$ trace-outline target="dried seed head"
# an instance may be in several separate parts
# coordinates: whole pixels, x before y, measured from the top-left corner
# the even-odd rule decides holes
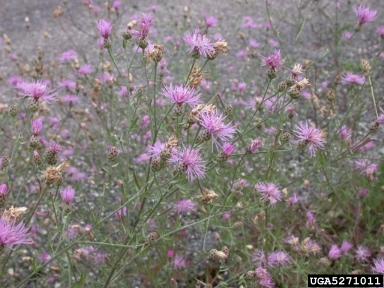
[[[229,252],[229,248],[227,246],[223,246],[221,250],[221,252],[222,252],[226,255],[227,255],[228,258]]]
[[[332,103],[335,101],[335,92],[333,90],[329,90],[327,93],[327,100]]]
[[[146,242],[147,244],[151,244],[155,242],[159,237],[159,234],[156,232],[152,232],[148,234],[146,238]]]
[[[16,221],[16,222],[20,221],[21,215],[24,215],[22,214],[26,213],[27,209],[26,207],[17,207],[11,206],[10,208],[4,211],[2,215],[12,221]]]
[[[205,195],[199,195],[195,196],[195,198],[200,200],[201,203],[207,205],[207,204],[211,204],[213,200],[217,199],[219,197],[214,191],[204,188],[203,189],[203,194]]]
[[[310,60],[305,60],[303,66],[302,65],[303,70],[308,70],[310,67],[312,63],[312,61]]]
[[[44,171],[42,172],[45,183],[49,185],[62,181],[62,172],[67,170],[68,169],[70,165],[69,161],[65,160],[65,161],[56,167],[50,166]]]
[[[17,116],[18,110],[17,106],[15,105],[11,105],[9,111],[10,116],[13,118]]]
[[[109,149],[108,153],[107,158],[109,162],[115,162],[117,159],[119,153],[117,147],[113,146]]]
[[[169,139],[166,144],[166,148],[170,148],[169,149],[177,146],[178,144],[178,137],[177,139],[176,135],[172,135]]]
[[[126,28],[127,30],[131,30],[136,26],[137,22],[138,21],[134,20],[128,23]]]
[[[366,59],[361,59],[361,70],[362,68],[363,72],[368,73],[370,72],[371,68],[369,61]]]
[[[232,226],[234,229],[242,227],[244,225],[243,222],[239,221],[237,222],[235,222]]]
[[[194,66],[191,73],[190,74],[188,80],[188,85],[193,88],[197,87],[201,82],[203,78],[203,73],[199,67],[198,66]]]
[[[55,18],[57,18],[63,15],[63,10],[61,6],[57,6],[57,7],[53,12],[54,19]]]
[[[246,276],[247,279],[255,279],[257,276],[256,272],[252,270],[251,271],[247,271]]]

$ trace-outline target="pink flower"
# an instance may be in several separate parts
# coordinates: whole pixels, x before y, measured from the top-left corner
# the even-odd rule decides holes
[[[75,194],[75,190],[71,187],[67,187],[65,188],[60,190],[60,194],[64,203],[68,205],[73,201]]]
[[[48,149],[52,149],[50,150],[54,153],[52,154],[57,154],[61,152],[62,151],[62,147],[55,142],[56,141],[50,140],[49,144]]]
[[[120,209],[117,212],[116,210],[115,217],[117,221],[121,221],[124,217],[125,216],[127,215],[127,209],[124,205],[124,207]]]
[[[36,119],[31,121],[31,133],[35,136],[39,135],[41,132],[43,127],[42,122],[43,117],[40,117]]]
[[[228,141],[236,131],[234,127],[231,123],[224,124],[223,120],[227,118],[221,114],[216,110],[212,111],[214,112],[208,111],[200,113],[199,123],[202,127],[206,129],[207,136],[213,139],[213,143],[217,147],[221,147],[218,141],[219,138],[222,141]]]
[[[153,158],[156,158],[160,156],[163,151],[164,151],[166,147],[166,143],[163,143],[159,141],[156,141],[153,145],[149,145],[146,150],[147,150],[149,156]]]
[[[375,121],[380,124],[384,124],[384,114],[380,115],[378,119]]]
[[[58,84],[59,87],[63,87],[69,89],[75,89],[76,87],[76,82],[72,80],[66,79],[58,83]]]
[[[356,261],[361,263],[364,262],[368,262],[368,259],[371,255],[371,253],[367,247],[362,245],[359,245],[355,251],[355,257]]]
[[[351,141],[352,137],[352,129],[348,127],[345,125],[344,125],[340,128],[339,132],[338,132],[341,139],[347,142]]]
[[[345,83],[357,84],[362,85],[365,83],[365,76],[363,75],[354,74],[353,72],[348,72],[343,76],[342,76],[341,80]]]
[[[202,159],[198,150],[188,147],[182,149],[175,149],[169,161],[172,163],[178,164],[178,169],[179,171],[187,174],[187,179],[191,182],[196,178],[205,178],[205,165]]]
[[[137,27],[137,29],[138,30],[132,31],[132,35],[139,37],[139,39],[143,40],[143,39],[147,38],[147,37],[149,33],[149,29],[152,24],[152,15],[150,14],[141,14],[141,18],[139,23]]]
[[[184,86],[184,85],[173,86],[171,83],[168,87],[165,86],[162,90],[161,94],[167,98],[173,103],[178,104],[176,105],[181,105],[184,103],[186,103],[192,106],[196,105],[196,104],[200,103],[200,100],[201,94],[197,92],[194,88]]]
[[[0,199],[3,199],[8,193],[8,189],[7,184],[3,183],[1,184],[0,185]]]
[[[16,222],[10,220],[3,216],[0,219],[0,248],[7,247],[12,249],[14,245],[24,244],[28,245],[32,244],[32,240],[30,238],[29,229],[25,227],[23,222],[16,224]]]
[[[205,23],[207,28],[212,27],[218,26],[217,25],[218,21],[216,17],[212,16],[206,16],[208,15],[204,16],[205,20]]]
[[[25,97],[33,97],[37,102],[40,98],[48,102],[51,100],[55,100],[57,94],[52,92],[54,91],[49,89],[46,81],[26,82],[25,83],[24,81],[17,84],[17,88],[21,90],[20,92],[20,96]]]
[[[282,66],[285,60],[281,58],[281,54],[280,50],[276,50],[268,56],[266,57],[261,57],[263,61],[263,65],[261,66],[268,66],[271,68],[276,70],[277,69]]]
[[[384,274],[384,258],[379,258],[381,259],[375,259],[374,262],[374,266],[372,266],[372,272],[383,274]]]
[[[63,52],[61,56],[58,59],[59,61],[63,63],[76,59],[78,56],[76,51],[72,50],[68,50],[68,51]]]
[[[375,31],[375,32],[381,36],[384,36],[384,26],[379,26],[381,27],[377,27]]]
[[[365,23],[374,21],[376,18],[377,11],[376,11],[364,6],[365,5],[360,5],[359,7],[355,6],[354,5],[353,9],[355,13],[358,18],[358,26],[362,26]]]
[[[227,142],[223,144],[223,152],[222,150],[221,155],[227,158],[228,157],[233,154],[236,148],[235,147],[235,146],[230,143]]]
[[[324,144],[325,146],[326,141],[323,136],[323,134],[321,130],[316,128],[309,125],[308,122],[300,122],[299,124],[295,126],[295,130],[293,131],[295,134],[300,140],[299,144],[305,145],[309,145],[308,149],[312,157],[316,155],[316,150],[319,149],[324,149]]]
[[[353,246],[352,244],[347,241],[343,241],[342,245],[341,245],[340,249],[343,254],[346,254]]]
[[[183,257],[184,256],[176,255],[173,261],[173,265],[174,269],[178,269],[185,268],[187,266],[186,261],[187,260]]]
[[[376,172],[378,167],[377,164],[372,163],[367,159],[360,159],[355,161],[354,162],[354,167],[356,170],[360,170],[361,174],[365,175],[367,177],[372,181],[376,179]]]
[[[310,211],[309,210],[306,214],[306,215],[309,225],[313,226],[315,222],[315,218],[313,213]]]
[[[341,257],[341,251],[336,244],[333,244],[331,247],[330,252],[329,250],[328,258],[331,260],[335,260]]]
[[[260,140],[255,139],[253,140],[252,140],[250,144],[247,146],[246,151],[246,152],[251,154],[255,152],[260,149],[263,145],[263,142]]]
[[[85,64],[83,65],[82,65],[78,71],[78,74],[82,76],[86,75],[94,71],[93,70],[93,69],[91,65],[89,64]]]
[[[281,201],[281,193],[278,187],[273,183],[267,183],[261,182],[257,184],[256,184],[255,188],[257,192],[261,194],[261,200],[264,201],[268,201],[272,205],[276,204],[279,201]]]
[[[71,104],[80,102],[80,98],[76,95],[70,94],[68,94],[63,96],[62,95],[61,100],[66,103],[70,103]]]
[[[253,17],[247,16],[243,16],[242,23],[242,28],[247,28],[245,29],[253,28],[257,28],[258,26],[258,24],[254,22],[255,21],[251,18]]]
[[[181,200],[176,204],[173,207],[173,208],[176,212],[180,214],[190,212],[196,211],[195,206],[197,205],[192,200],[184,199],[182,200]]]
[[[255,274],[259,281],[258,283],[260,287],[273,288],[275,287],[275,284],[271,275],[267,270],[261,267],[259,267],[255,270]]]
[[[187,51],[191,53],[196,53],[196,57],[200,56],[209,57],[211,56],[214,51],[213,43],[208,39],[206,35],[204,35],[200,34],[196,29],[192,32],[186,33],[184,37],[185,42],[189,47]]]
[[[283,266],[287,264],[291,263],[291,259],[289,255],[286,252],[282,251],[276,251],[278,252],[273,252],[269,254],[268,259],[268,264],[271,266]]]
[[[112,3],[111,7],[117,10],[120,6],[121,4],[121,2],[116,0]]]
[[[260,267],[267,263],[267,259],[264,250],[260,249],[256,249],[254,253],[252,255],[251,261],[256,263],[256,266]]]
[[[111,36],[112,30],[112,23],[108,21],[102,19],[98,21],[97,28],[100,35],[102,37],[105,39],[107,39]]]

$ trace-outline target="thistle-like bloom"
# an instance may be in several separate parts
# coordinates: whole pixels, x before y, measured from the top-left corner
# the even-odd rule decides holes
[[[291,263],[291,259],[289,255],[286,252],[282,251],[277,251],[269,254],[268,259],[268,264],[271,266],[283,266]]]
[[[263,61],[263,65],[261,66],[268,66],[273,69],[275,70],[281,67],[283,64],[285,60],[281,58],[281,54],[280,50],[277,50],[277,49],[266,57],[262,57],[261,55]]]
[[[379,124],[384,124],[384,114],[383,114],[381,115],[380,115],[378,119],[375,121]]]
[[[226,142],[223,145],[223,149],[221,153],[221,155],[225,157],[226,158],[227,158],[234,153],[234,152],[236,148],[235,146],[230,143]]]
[[[24,244],[28,245],[32,244],[32,239],[31,241],[30,237],[28,230],[30,229],[25,227],[24,223],[20,222],[20,223],[16,225],[15,221],[12,221],[5,217],[1,215],[0,222],[0,248],[8,247],[12,249],[14,245]]]
[[[341,251],[336,244],[333,244],[331,247],[330,252],[329,250],[328,258],[331,260],[335,260],[341,257]]]
[[[269,201],[270,204],[273,205],[280,201],[282,196],[280,191],[276,184],[272,183],[268,183],[261,182],[257,184],[256,184],[255,188],[257,192],[261,194],[261,200],[264,201]]]
[[[140,38],[141,39],[146,39],[149,33],[149,29],[152,23],[152,15],[150,14],[141,14],[141,18],[139,23],[137,26],[137,30],[131,32],[132,34]]]
[[[208,133],[208,137],[212,137],[213,142],[217,147],[221,147],[218,141],[219,138],[222,141],[228,141],[236,131],[234,127],[231,123],[224,124],[223,120],[227,117],[223,115],[216,110],[215,110],[211,112],[208,111],[200,113],[199,123],[202,127],[206,129],[206,133]]]
[[[42,130],[43,127],[42,122],[42,117],[40,117],[36,119],[31,121],[31,133],[36,136],[40,134]]]
[[[75,194],[75,190],[71,187],[67,187],[65,188],[60,190],[60,194],[64,203],[68,205],[70,205],[74,198]]]
[[[350,142],[352,138],[352,129],[348,127],[345,125],[344,125],[340,128],[339,132],[338,132],[341,139],[347,142]]]
[[[196,211],[195,207],[196,205],[194,201],[186,199],[183,199],[181,200],[173,206],[173,208],[176,212],[180,214],[190,212]]]
[[[295,135],[300,139],[299,144],[300,145],[308,145],[308,149],[312,157],[316,155],[316,150],[319,149],[324,149],[324,144],[325,146],[326,141],[322,132],[320,129],[313,127],[308,124],[308,122],[302,122],[297,125],[296,126],[294,131]]]
[[[360,26],[368,22],[371,22],[375,20],[376,18],[377,11],[376,10],[372,10],[368,7],[366,7],[363,5],[358,6],[360,7],[354,6],[353,9],[355,13],[358,18],[358,22],[357,25]]]
[[[206,35],[201,34],[196,30],[193,31],[185,34],[184,39],[185,42],[189,47],[187,51],[191,53],[196,53],[197,58],[199,56],[210,57],[214,51],[214,47],[212,42],[208,39]]]
[[[112,23],[108,21],[102,19],[98,21],[97,28],[100,35],[102,37],[105,39],[107,39],[111,36],[112,30]]]
[[[205,170],[206,168],[203,160],[202,159],[198,150],[189,147],[185,147],[182,149],[175,149],[173,152],[169,162],[178,164],[180,171],[186,173],[189,181],[192,182],[196,178],[205,178]]]
[[[7,184],[3,183],[1,184],[0,185],[0,199],[5,197],[8,193],[8,189]]]
[[[372,272],[383,274],[384,274],[384,258],[378,258],[380,259],[375,259],[374,262],[374,266],[372,266]]]
[[[181,105],[184,103],[186,103],[192,106],[194,106],[201,102],[200,101],[201,94],[199,93],[193,88],[182,85],[173,86],[171,83],[168,87],[164,87],[162,90],[161,94],[167,98],[173,103],[178,104],[176,105]]]
[[[63,63],[76,59],[78,56],[76,51],[72,50],[68,50],[68,51],[63,52],[61,56],[58,59],[59,61]]]
[[[271,275],[267,270],[261,267],[259,267],[255,270],[255,274],[259,281],[258,283],[260,287],[273,288],[275,287],[275,284]]]
[[[360,173],[364,175],[370,179],[372,181],[376,179],[376,172],[378,167],[377,164],[372,163],[367,159],[360,159],[355,161],[354,162],[354,167],[355,169],[360,171]]]
[[[353,72],[348,72],[341,78],[342,82],[347,83],[363,85],[365,82],[365,76],[363,75],[354,74]]]
[[[250,144],[247,146],[246,151],[246,152],[251,154],[258,150],[263,146],[263,142],[260,140],[255,139],[253,140],[252,140]]]
[[[353,246],[352,244],[347,241],[343,241],[342,245],[341,245],[340,249],[343,254],[346,254]]]
[[[49,89],[49,88],[46,81],[26,82],[24,81],[17,84],[17,88],[20,89],[20,96],[25,97],[33,97],[37,102],[40,98],[48,102],[51,100],[55,100],[56,94],[57,93],[53,93],[54,90]]]
[[[370,251],[366,246],[360,245],[359,245],[355,251],[355,257],[356,261],[361,263],[364,262],[368,262],[368,258],[371,256],[371,252]]]

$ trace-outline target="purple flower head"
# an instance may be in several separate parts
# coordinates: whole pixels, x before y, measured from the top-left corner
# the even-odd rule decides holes
[[[273,183],[269,183],[259,182],[255,187],[256,191],[261,194],[261,200],[264,201],[269,201],[270,205],[274,205],[279,201],[281,201],[281,197],[282,197],[281,193],[278,187]]]
[[[374,262],[374,266],[372,266],[372,272],[377,273],[384,274],[384,258],[379,258],[381,259],[375,259]]]
[[[216,110],[212,111],[205,111],[201,113],[200,112],[199,123],[202,127],[206,129],[206,131],[212,139],[216,147],[221,147],[218,141],[219,138],[222,141],[228,141],[236,131],[234,127],[231,123],[224,124],[223,120],[227,117],[223,115]]]
[[[108,21],[102,19],[100,20],[99,20],[97,24],[97,28],[101,37],[105,38],[103,39],[107,39],[111,36],[112,28],[112,23]]]
[[[375,32],[381,36],[384,36],[384,26],[379,26],[381,27],[377,27],[375,31]]]
[[[23,221],[16,225],[15,221],[11,221],[11,220],[1,215],[0,222],[0,247],[8,247],[12,249],[14,245],[24,244],[28,245],[32,244],[32,240],[30,238],[29,229],[25,227]]]
[[[145,13],[141,14],[141,18],[139,23],[137,27],[137,29],[138,30],[132,31],[132,35],[139,37],[139,39],[146,39],[149,33],[149,29],[152,24],[152,15],[150,14],[143,14]]]
[[[376,121],[376,122],[380,124],[384,124],[384,114],[383,114],[381,115],[380,115]]]
[[[341,257],[341,251],[336,244],[333,244],[331,247],[330,252],[329,250],[328,258],[331,260],[335,260]]]
[[[223,145],[223,151],[221,153],[225,155],[227,157],[233,154],[236,148],[235,147],[235,146],[230,143],[226,142]]]
[[[312,157],[316,155],[316,150],[319,149],[324,149],[324,144],[325,146],[326,141],[323,136],[323,134],[321,130],[317,128],[310,126],[308,122],[300,122],[299,124],[295,126],[295,130],[293,131],[300,141],[302,143],[305,145],[309,145],[308,149]]]
[[[163,143],[159,141],[156,141],[153,145],[149,145],[146,150],[147,150],[149,156],[153,158],[156,158],[160,156],[163,151],[164,151],[166,147],[166,143]]]
[[[178,255],[176,255],[173,261],[173,265],[174,269],[179,269],[179,268],[181,269],[186,267],[187,265],[185,257]]]
[[[256,263],[256,266],[261,267],[266,263],[267,263],[267,259],[264,250],[260,249],[256,249],[254,253],[252,255],[251,261]]]
[[[339,132],[338,132],[341,139],[347,142],[351,141],[352,137],[352,129],[348,127],[345,125],[344,125],[340,128]]]
[[[117,221],[121,221],[124,217],[125,216],[127,215],[127,209],[124,205],[124,207],[120,209],[117,212],[116,210],[115,217]]]
[[[369,249],[365,246],[361,245],[359,245],[355,251],[355,257],[356,261],[360,263],[364,262],[368,262],[369,257],[371,257],[371,253]]]
[[[343,241],[342,245],[341,245],[340,249],[343,254],[346,254],[353,246],[352,244],[347,241]]]
[[[309,224],[312,226],[313,226],[315,222],[315,218],[313,213],[310,211],[309,210],[306,214],[307,219]]]
[[[378,167],[377,164],[372,163],[367,159],[361,159],[354,161],[354,169],[359,170],[360,170],[360,173],[364,175],[370,179],[371,180],[375,180],[376,178],[376,172]]]
[[[55,100],[57,94],[52,92],[55,90],[50,90],[48,86],[46,81],[27,82],[23,81],[17,84],[17,88],[20,89],[20,96],[25,97],[33,97],[36,101],[40,99],[42,99],[48,102],[51,100]]]
[[[61,100],[66,103],[70,103],[71,104],[80,102],[80,98],[76,95],[70,94],[68,94],[63,96],[62,95]]]
[[[252,140],[250,144],[247,146],[246,151],[246,152],[251,154],[255,152],[260,149],[263,145],[263,142],[260,140],[255,139],[253,140]]]
[[[3,183],[1,184],[0,185],[0,199],[4,198],[8,193],[8,189],[7,184]]]
[[[192,182],[196,178],[205,178],[205,165],[202,159],[198,150],[189,147],[185,147],[182,149],[175,149],[173,152],[169,161],[172,163],[178,164],[181,171],[186,173],[189,181]]]
[[[82,65],[78,71],[78,74],[82,76],[86,75],[94,71],[93,67],[89,64],[85,64],[83,65]]]
[[[68,51],[63,52],[61,56],[58,59],[59,61],[63,63],[76,59],[78,56],[76,51],[72,50],[68,50]]]
[[[374,21],[376,18],[377,11],[376,10],[372,10],[368,7],[366,7],[363,5],[358,6],[360,7],[354,6],[353,9],[355,13],[358,18],[358,22],[357,24],[358,26],[362,26],[365,23]]]
[[[61,152],[62,150],[61,146],[56,143],[55,141],[51,140],[49,143],[49,144],[48,148],[51,149],[54,154],[57,154]]]
[[[184,39],[185,43],[190,47],[186,50],[191,53],[197,53],[198,56],[210,57],[214,51],[214,47],[212,42],[208,39],[206,35],[204,35],[200,34],[197,30],[195,30],[187,33],[184,35]]]
[[[67,89],[75,89],[76,87],[76,82],[72,80],[66,79],[58,83],[59,88],[60,87],[63,87]]]
[[[262,67],[263,66],[268,66],[271,68],[276,70],[277,69],[282,66],[285,60],[281,58],[281,54],[280,50],[276,50],[270,54],[266,57],[262,57],[263,63]]]
[[[268,259],[268,264],[271,266],[283,266],[291,263],[291,259],[289,255],[286,252],[282,251],[277,251],[269,254]]]
[[[73,201],[75,194],[75,190],[71,187],[67,187],[60,190],[60,194],[64,203],[68,205]]]
[[[218,26],[217,25],[218,21],[216,17],[212,16],[208,16],[206,15],[204,16],[205,20],[205,23],[207,28],[212,27]]]
[[[271,275],[267,270],[261,267],[257,267],[255,271],[255,274],[259,281],[258,283],[260,287],[273,288],[275,287],[275,284]]]
[[[197,92],[194,88],[184,86],[184,85],[173,86],[171,83],[168,87],[166,86],[163,88],[161,94],[167,98],[173,103],[180,105],[184,103],[186,103],[192,106],[196,105],[196,104],[200,103],[200,100],[201,94]]]
[[[36,136],[40,134],[42,130],[43,126],[42,123],[43,117],[40,117],[36,119],[31,121],[31,133]]]
[[[196,204],[192,200],[184,199],[183,199],[178,202],[179,203],[174,204],[173,208],[176,212],[180,214],[189,212],[193,212],[196,211],[196,207],[195,209]]]
[[[116,0],[112,3],[111,7],[117,10],[120,6],[121,4],[121,2]]]
[[[365,76],[363,75],[354,74],[353,72],[348,72],[344,75],[343,75],[341,79],[343,83],[347,83],[363,85],[365,82]]]

